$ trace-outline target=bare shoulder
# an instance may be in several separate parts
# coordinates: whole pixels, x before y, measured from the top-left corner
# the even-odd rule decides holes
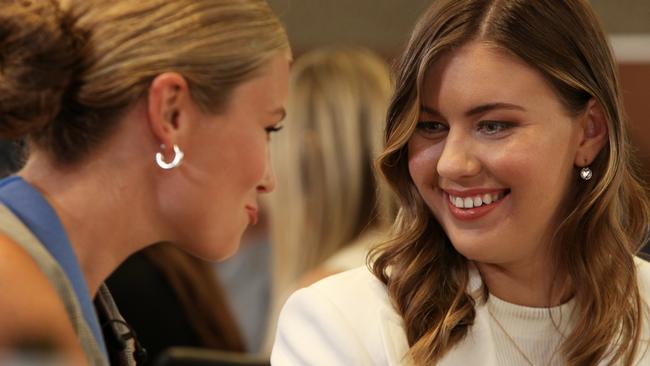
[[[28,253],[11,239],[0,232],[0,301],[0,348],[15,349],[36,344],[68,353],[80,353],[81,349],[72,326],[66,313],[64,305],[53,286]]]

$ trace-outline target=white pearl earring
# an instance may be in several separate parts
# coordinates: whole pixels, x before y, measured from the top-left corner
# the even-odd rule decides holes
[[[579,174],[580,178],[585,181],[587,181],[591,179],[593,175],[593,174],[592,170],[588,167],[584,167],[580,170]]]

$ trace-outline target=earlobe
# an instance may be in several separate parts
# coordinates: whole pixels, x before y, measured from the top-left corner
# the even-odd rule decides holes
[[[581,129],[582,131],[580,141],[576,155],[574,164],[579,167],[584,167],[590,165],[596,157],[605,146],[608,140],[608,128],[607,119],[601,105],[593,97],[588,103],[586,110],[580,118]]]

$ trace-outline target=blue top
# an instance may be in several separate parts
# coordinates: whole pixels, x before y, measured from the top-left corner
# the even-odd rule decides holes
[[[46,248],[63,269],[71,284],[81,307],[83,315],[103,353],[107,355],[103,337],[96,312],[92,303],[87,284],[83,275],[78,261],[63,226],[54,210],[41,193],[19,176],[13,176],[0,180],[0,202],[12,211]]]

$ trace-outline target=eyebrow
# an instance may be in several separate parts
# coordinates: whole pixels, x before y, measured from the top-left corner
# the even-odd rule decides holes
[[[501,102],[495,102],[477,106],[472,108],[465,112],[465,116],[468,117],[479,115],[493,110],[502,109],[510,110],[527,111],[524,107],[514,104]],[[433,108],[421,104],[421,111],[425,112],[438,117],[442,117],[441,113]]]

